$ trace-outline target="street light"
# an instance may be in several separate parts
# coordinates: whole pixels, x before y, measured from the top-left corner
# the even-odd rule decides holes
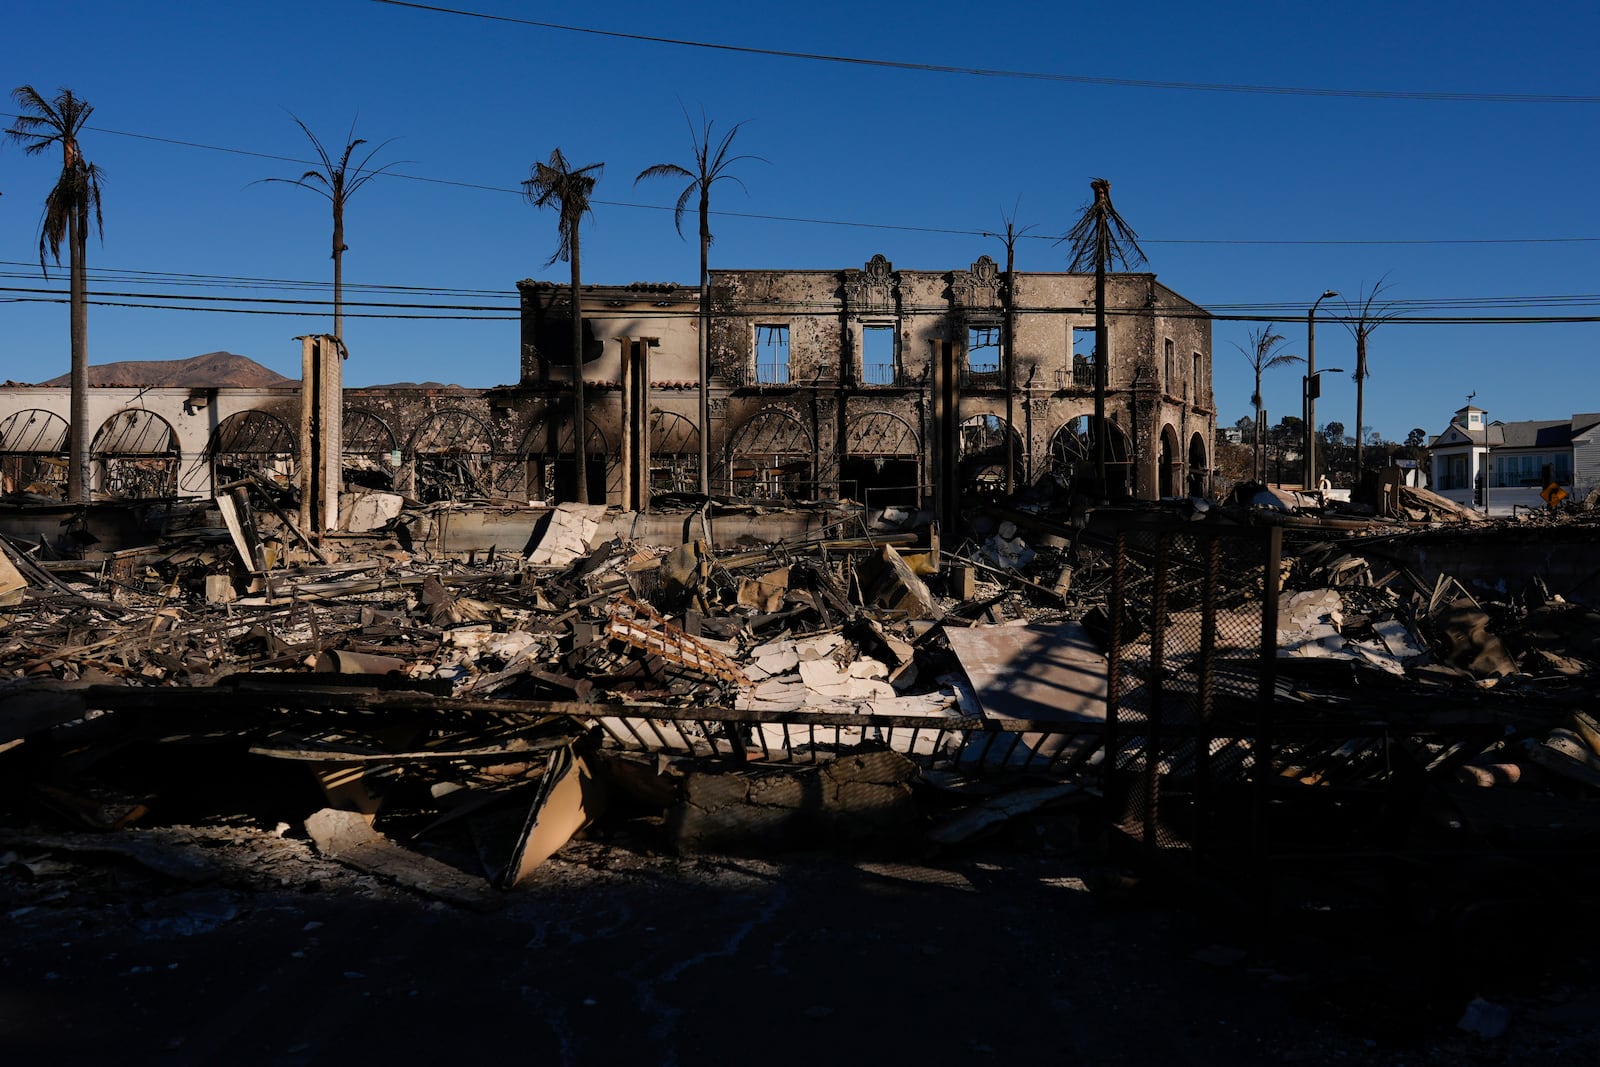
[[[1316,481],[1315,456],[1315,397],[1310,391],[1310,385],[1317,373],[1315,365],[1315,335],[1314,331],[1315,313],[1322,300],[1339,296],[1339,292],[1329,289],[1315,300],[1308,313],[1307,369],[1303,411],[1304,427],[1304,488],[1309,490]]]
[[[1320,385],[1319,376],[1324,373],[1343,373],[1343,368],[1332,367],[1317,371],[1309,371],[1303,378],[1303,410],[1314,415],[1315,401],[1320,394]],[[1306,438],[1305,465],[1306,473],[1304,489],[1309,492],[1313,489],[1313,478],[1314,474],[1313,453],[1315,434],[1308,420]]]

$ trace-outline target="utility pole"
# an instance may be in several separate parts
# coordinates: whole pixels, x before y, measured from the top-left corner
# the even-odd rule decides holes
[[[1305,421],[1303,429],[1304,457],[1304,489],[1309,490],[1318,484],[1315,460],[1315,400],[1319,384],[1316,376],[1315,357],[1315,313],[1322,300],[1337,297],[1339,292],[1329,289],[1315,300],[1308,313],[1307,369],[1303,401],[1303,417]]]

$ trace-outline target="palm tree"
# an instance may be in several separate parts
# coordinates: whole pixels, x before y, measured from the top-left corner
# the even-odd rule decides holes
[[[5,135],[22,146],[28,156],[43,153],[59,145],[62,152],[62,170],[45,201],[39,245],[41,268],[47,274],[45,259],[47,250],[59,266],[62,239],[68,244],[71,368],[68,500],[76,504],[88,500],[89,437],[86,272],[87,235],[92,225],[104,236],[101,209],[101,170],[83,157],[78,137],[94,108],[67,88],[61,88],[53,100],[46,100],[33,86],[24,84],[12,92],[21,112]]]
[[[732,165],[746,159],[766,160],[750,155],[729,156],[730,145],[743,123],[735,123],[712,149],[713,123],[702,114],[702,127],[697,131],[685,110],[691,134],[694,156],[694,166],[687,167],[674,163],[661,163],[647,168],[636,177],[635,185],[648,178],[668,178],[689,179],[675,206],[674,223],[681,237],[684,215],[690,199],[698,194],[700,252],[700,289],[698,338],[700,449],[699,492],[709,496],[709,335],[711,312],[708,259],[709,248],[713,240],[709,225],[710,191],[717,181],[728,180],[744,187],[742,181],[728,171]]]
[[[344,241],[344,212],[348,199],[369,181],[403,161],[395,161],[371,168],[372,159],[394,140],[389,140],[377,145],[352,167],[352,158],[358,148],[369,142],[354,137],[354,120],[342,154],[336,161],[304,122],[291,114],[313,145],[319,161],[319,166],[307,171],[298,178],[265,178],[261,182],[279,182],[306,188],[330,200],[332,211],[332,257],[334,265],[334,334],[343,344],[342,283],[342,255],[348,248]]]
[[[1302,356],[1276,351],[1286,338],[1271,331],[1270,327],[1260,327],[1248,333],[1249,349],[1234,343],[1251,365],[1254,372],[1254,391],[1251,398],[1255,426],[1254,437],[1254,477],[1261,481],[1264,475],[1264,465],[1262,459],[1263,437],[1263,414],[1261,378],[1264,370],[1275,367],[1303,361]]]
[[[1398,315],[1398,310],[1391,302],[1379,300],[1380,295],[1388,289],[1385,276],[1381,278],[1362,296],[1359,288],[1357,302],[1344,301],[1346,312],[1341,320],[1356,340],[1356,368],[1353,376],[1357,385],[1356,435],[1354,483],[1359,484],[1362,473],[1364,428],[1364,380],[1368,375],[1366,354],[1368,337],[1379,326]]]
[[[547,267],[561,260],[571,261],[572,367],[574,402],[574,442],[577,503],[589,503],[585,443],[586,412],[583,375],[583,345],[580,288],[581,273],[579,231],[583,215],[591,215],[590,198],[604,162],[573,169],[558,147],[552,150],[548,161],[534,164],[527,179],[521,182],[526,199],[538,209],[554,205],[558,211],[558,246],[546,263]]]
[[[1095,177],[1091,182],[1094,197],[1070,231],[1060,241],[1069,241],[1074,255],[1068,267],[1070,272],[1083,272],[1092,266],[1095,272],[1095,315],[1096,343],[1095,374],[1095,424],[1096,470],[1101,496],[1107,492],[1107,433],[1105,409],[1107,386],[1108,334],[1105,313],[1106,273],[1112,263],[1120,262],[1124,269],[1146,261],[1135,233],[1116,211],[1109,195],[1110,181]]]

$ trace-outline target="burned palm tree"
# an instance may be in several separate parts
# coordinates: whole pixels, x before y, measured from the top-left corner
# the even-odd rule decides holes
[[[713,123],[703,116],[698,132],[685,111],[692,138],[694,161],[691,167],[673,163],[661,163],[647,168],[636,177],[635,185],[648,178],[689,179],[675,205],[674,221],[681,238],[684,216],[691,198],[698,196],[700,255],[700,282],[698,343],[700,448],[699,493],[709,495],[709,334],[711,314],[708,255],[713,238],[709,226],[709,206],[711,189],[718,181],[729,180],[743,188],[742,180],[729,172],[730,167],[743,160],[766,160],[750,155],[729,155],[730,145],[743,123],[735,123],[713,148]]]
[[[14,89],[13,96],[21,110],[5,135],[22,146],[27,155],[41,154],[60,146],[63,166],[44,204],[39,247],[41,268],[47,275],[46,258],[47,252],[59,266],[61,242],[65,239],[69,251],[70,366],[70,411],[68,499],[76,504],[89,499],[89,453],[86,264],[87,237],[91,226],[103,232],[101,208],[101,170],[84,158],[78,137],[94,107],[64,87],[50,101],[29,84]]]
[[[1356,340],[1356,367],[1353,375],[1357,388],[1355,463],[1354,483],[1359,485],[1362,473],[1364,430],[1364,380],[1368,376],[1367,357],[1367,342],[1370,334],[1385,322],[1397,316],[1399,312],[1393,303],[1381,299],[1382,294],[1389,288],[1384,275],[1363,295],[1359,287],[1356,302],[1344,301],[1345,313],[1340,319]]]
[[[1070,243],[1073,254],[1068,270],[1079,274],[1092,267],[1095,273],[1095,423],[1096,475],[1101,496],[1107,492],[1107,449],[1108,437],[1105,408],[1108,377],[1107,365],[1109,349],[1106,319],[1106,274],[1113,263],[1120,263],[1124,269],[1146,261],[1135,233],[1116,211],[1109,194],[1110,182],[1102,177],[1091,180],[1093,197],[1074,226],[1061,240]]]
[[[1266,327],[1259,327],[1248,334],[1249,347],[1234,345],[1251,365],[1254,375],[1254,391],[1251,397],[1254,424],[1252,477],[1258,481],[1264,479],[1265,465],[1263,461],[1264,427],[1263,397],[1261,379],[1264,370],[1303,361],[1303,356],[1278,351],[1285,338]]]
[[[301,119],[291,115],[311,142],[318,158],[318,166],[307,171],[298,178],[267,178],[260,181],[285,183],[308,189],[330,200],[332,211],[332,257],[334,265],[334,335],[343,342],[342,285],[342,253],[349,249],[344,240],[344,212],[349,198],[372,179],[400,162],[396,161],[372,167],[373,158],[391,143],[393,138],[375,146],[357,162],[351,163],[356,151],[368,141],[354,137],[354,121],[341,156],[336,161],[317,137]]]
[[[570,166],[559,148],[555,148],[547,161],[533,164],[529,178],[521,182],[526,199],[538,209],[553,206],[558,210],[558,246],[546,263],[547,267],[558,261],[569,261],[571,269],[570,298],[572,321],[572,368],[574,403],[574,441],[577,502],[588,503],[587,465],[584,445],[586,420],[583,373],[583,341],[580,297],[581,277],[579,229],[584,215],[592,213],[590,198],[604,163],[596,163],[580,168]],[[702,442],[706,433],[702,427]]]

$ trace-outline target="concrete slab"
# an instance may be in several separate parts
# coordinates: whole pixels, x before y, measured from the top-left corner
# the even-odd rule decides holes
[[[1059,624],[960,628],[951,627],[945,632],[950,644],[973,686],[986,716],[1060,722],[1104,722],[1107,690],[1107,660],[1081,625],[1071,621]]]

